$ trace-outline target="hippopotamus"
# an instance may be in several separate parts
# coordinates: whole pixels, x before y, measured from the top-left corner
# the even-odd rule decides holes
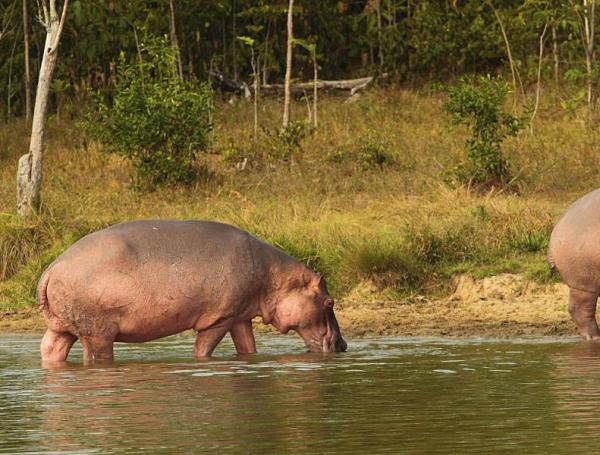
[[[553,229],[550,239],[548,253],[548,261],[552,269],[557,270],[569,288],[568,310],[577,327],[579,334],[587,340],[600,339],[600,332],[595,318],[597,299],[600,293],[600,188],[580,198],[569,207]]]
[[[245,231],[229,225],[210,221],[159,221],[146,220],[121,223],[87,235],[72,245],[45,270],[38,284],[37,299],[47,325],[47,330],[41,342],[41,355],[44,362],[64,362],[74,342],[79,339],[83,345],[84,362],[113,361],[113,342],[145,342],[191,329],[197,332],[194,351],[197,358],[209,357],[219,342],[229,331],[238,354],[248,354],[256,352],[251,320],[257,316],[283,333],[293,330],[301,336],[308,350],[315,352],[338,352],[347,350],[334,313],[334,301],[329,294],[324,279],[290,256]]]

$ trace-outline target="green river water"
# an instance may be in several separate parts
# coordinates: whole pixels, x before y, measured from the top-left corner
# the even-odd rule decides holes
[[[417,454],[457,453],[490,454],[600,453],[600,420],[596,406],[600,400],[600,346],[570,338],[540,338],[505,341],[410,338],[377,338],[349,340],[349,352],[335,355],[305,354],[299,337],[258,336],[258,356],[235,356],[230,342],[223,341],[212,360],[198,362],[192,358],[192,337],[180,336],[138,345],[117,344],[115,364],[96,369],[81,366],[81,347],[76,343],[68,366],[51,371],[40,368],[38,348],[40,336],[4,335],[0,337],[0,453],[212,453]]]

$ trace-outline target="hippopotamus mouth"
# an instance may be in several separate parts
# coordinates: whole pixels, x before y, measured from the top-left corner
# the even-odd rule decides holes
[[[326,325],[326,332],[314,333],[310,337],[305,337],[303,333],[298,332],[304,340],[307,348],[311,352],[321,352],[325,353],[338,352],[345,352],[347,348],[347,344],[341,335],[339,327],[332,308],[325,311]]]

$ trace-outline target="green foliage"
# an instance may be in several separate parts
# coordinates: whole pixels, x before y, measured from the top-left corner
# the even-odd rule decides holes
[[[549,238],[547,233],[539,231],[527,231],[517,232],[513,237],[509,239],[509,246],[516,251],[526,253],[544,252],[548,250]]]
[[[258,168],[279,163],[289,163],[300,160],[302,156],[302,143],[312,131],[310,125],[305,121],[292,121],[287,128],[271,128],[263,127],[257,144],[246,142],[242,146],[234,144],[232,140],[219,151],[225,162],[234,164],[239,168],[244,168],[249,167]]]
[[[524,119],[516,117],[502,111],[503,104],[509,91],[509,85],[500,79],[495,79],[488,76],[475,79],[462,78],[456,85],[448,88],[448,96],[444,104],[444,110],[452,116],[453,123],[466,125],[470,130],[471,136],[467,141],[467,161],[460,164],[451,170],[462,183],[472,183],[483,186],[498,185],[505,185],[510,181],[511,175],[508,160],[503,156],[501,145],[505,138],[517,135],[524,125]]]
[[[381,170],[387,167],[390,167],[396,164],[396,154],[389,143],[385,139],[378,135],[374,134],[370,134],[361,137],[356,145],[347,149],[341,149],[334,152],[329,158],[330,161],[339,163],[346,162],[350,162],[360,171],[367,171],[376,169]]]
[[[194,178],[193,165],[197,153],[205,150],[211,125],[212,93],[207,84],[194,84],[180,81],[176,73],[176,53],[166,37],[149,37],[140,47],[142,61],[128,62],[122,52],[117,69],[117,80],[112,104],[105,103],[97,96],[87,113],[84,124],[86,132],[101,143],[108,152],[120,154],[130,159],[136,168],[135,186],[141,188],[151,188],[161,184],[188,183]]]
[[[76,220],[64,221],[49,212],[32,218],[25,219],[9,214],[0,214],[0,230],[3,234],[0,239],[0,284],[5,280],[11,284],[0,288],[0,301],[6,300],[16,307],[33,304],[35,300],[35,291],[40,277],[44,270],[70,245],[89,233],[102,228],[106,227],[107,223]]]
[[[263,128],[265,144],[266,154],[265,158],[270,161],[291,161],[300,158],[302,150],[302,142],[311,131],[310,125],[305,121],[291,121],[287,128],[278,128],[274,130]]]

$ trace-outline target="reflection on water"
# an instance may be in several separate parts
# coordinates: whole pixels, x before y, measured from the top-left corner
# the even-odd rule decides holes
[[[600,346],[557,339],[516,340],[512,342],[395,338],[377,338],[351,342],[348,353],[335,355],[305,354],[297,338],[263,337],[259,342],[260,356],[231,356],[232,347],[225,344],[211,361],[191,360],[192,339],[181,336],[139,345],[118,345],[115,365],[94,369],[81,367],[81,350],[74,350],[74,364],[53,371],[39,368],[38,337],[4,336],[0,338],[0,452],[138,452],[283,453],[288,452],[313,453],[599,453],[600,442],[596,442],[600,425],[594,409],[600,397]]]

